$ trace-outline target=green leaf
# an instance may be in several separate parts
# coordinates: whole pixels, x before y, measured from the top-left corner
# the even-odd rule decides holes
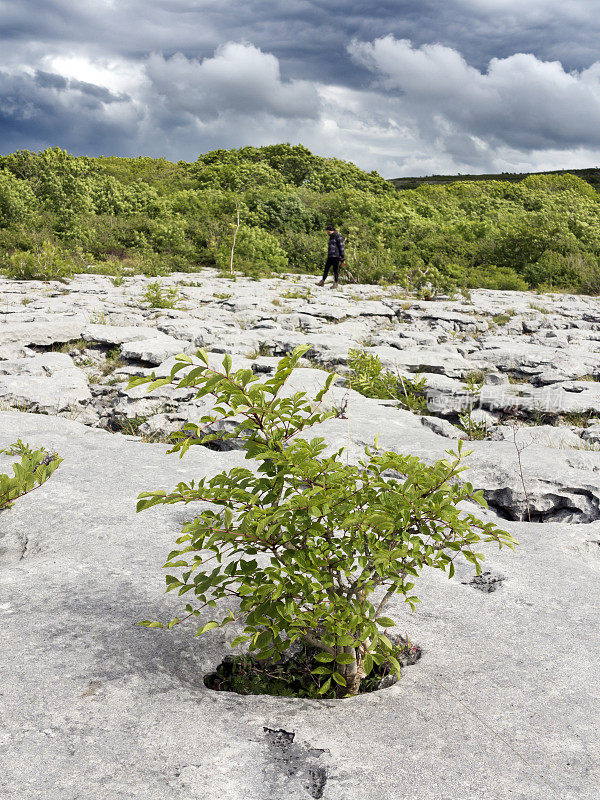
[[[238,646],[236,645],[242,644],[250,640],[251,638],[250,636],[240,635],[233,640],[231,644],[232,648]]]
[[[330,663],[336,659],[334,655],[325,651],[321,651],[316,653],[314,657],[317,661],[324,663]]]
[[[219,623],[215,621],[211,621],[206,624],[197,630],[194,636],[198,637],[202,635],[208,631],[219,627]]]
[[[346,687],[346,681],[344,677],[339,673],[335,671],[332,675],[333,680],[334,680],[338,685]]]
[[[355,663],[355,658],[350,654],[346,653],[338,654],[335,659],[336,663],[344,665],[349,665]]]
[[[378,617],[376,620],[377,624],[385,628],[394,627],[396,623],[395,622],[395,621],[388,617]]]

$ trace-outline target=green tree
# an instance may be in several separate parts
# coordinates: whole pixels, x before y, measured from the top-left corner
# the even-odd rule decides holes
[[[185,607],[185,617],[198,618],[205,607],[215,607],[219,601],[234,601],[231,607],[217,618],[200,626],[196,636],[238,620],[244,631],[232,644],[247,642],[259,659],[278,657],[297,639],[317,648],[315,675],[320,694],[353,695],[374,665],[387,660],[399,674],[400,667],[385,631],[396,623],[383,614],[394,595],[399,595],[413,608],[419,600],[413,592],[415,579],[426,565],[454,574],[454,560],[462,555],[480,572],[483,555],[474,549],[482,541],[513,547],[517,543],[508,533],[460,508],[467,499],[485,506],[483,496],[468,483],[460,481],[462,451],[448,453],[449,457],[428,467],[417,458],[368,448],[359,464],[351,465],[342,456],[343,448],[327,456],[324,438],[303,439],[298,435],[334,415],[321,409],[335,375],[329,375],[322,390],[311,400],[304,391],[286,395],[283,389],[299,359],[309,350],[302,346],[280,362],[274,375],[261,382],[251,370],[231,371],[231,357],[223,358],[223,372],[209,368],[206,354],[199,350],[197,363],[189,356],[179,355],[169,378],[132,378],[130,387],[150,382],[149,390],[173,382],[177,387],[196,390],[195,397],[214,396],[214,413],[203,418],[200,425],[188,424],[173,449],[183,455],[190,446],[209,443],[219,436],[210,428],[228,418],[238,422],[234,431],[220,437],[241,437],[246,455],[256,466],[256,471],[237,467],[212,478],[178,484],[176,489],[145,492],[139,496],[138,511],[160,504],[201,502],[206,506],[193,521],[187,522],[167,560],[167,590],[194,597]],[[164,627],[161,621],[143,620],[142,626]],[[170,629],[185,618],[176,617],[165,626]]]

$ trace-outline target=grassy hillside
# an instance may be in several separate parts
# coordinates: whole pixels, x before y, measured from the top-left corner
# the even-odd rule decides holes
[[[149,158],[74,157],[57,148],[36,153],[21,151],[0,158],[0,269],[14,278],[67,276],[75,271],[95,271],[117,276],[140,272],[149,275],[167,274],[174,270],[193,272],[208,266],[228,271],[235,234],[234,270],[255,276],[284,271],[319,272],[324,260],[327,238],[324,225],[332,221],[347,239],[345,281],[397,283],[426,297],[441,291],[479,286],[510,289],[540,288],[600,292],[600,195],[590,182],[567,172],[497,180],[438,180],[398,192],[393,184],[348,162],[316,156],[302,146],[280,145],[211,151],[191,163]]]

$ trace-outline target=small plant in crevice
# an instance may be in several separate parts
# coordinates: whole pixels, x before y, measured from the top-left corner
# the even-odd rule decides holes
[[[286,291],[281,294],[281,298],[288,299],[302,299],[306,300],[311,298],[313,295],[309,288],[304,289],[291,289]]]
[[[144,443],[172,443],[171,435],[162,433],[158,431],[150,433],[142,433],[140,429],[148,421],[149,416],[136,416],[132,417],[116,417],[111,420],[110,426],[110,430],[116,433],[120,433],[124,435],[134,436]]]
[[[260,357],[267,357],[272,355],[272,347],[265,342],[261,342],[257,348],[249,354],[247,355],[247,359],[254,360]]]
[[[55,343],[49,348],[51,352],[57,352],[70,355],[80,355],[88,347],[89,343],[83,339],[79,339],[61,343]]]
[[[331,373],[313,399],[304,392],[285,393],[286,383],[308,347],[299,347],[278,363],[275,373],[262,380],[250,369],[231,370],[231,356],[224,357],[222,371],[210,369],[205,351],[197,351],[197,359],[179,354],[169,377],[131,378],[130,388],[148,383],[148,391],[169,384],[195,391],[195,399],[213,396],[215,408],[197,424],[187,423],[169,452],[183,456],[192,445],[208,445],[217,439],[239,439],[253,470],[237,466],[212,477],[178,483],[174,489],[143,492],[138,498],[138,512],[159,505],[200,503],[199,514],[185,525],[165,563],[167,591],[190,597],[179,615],[167,622],[144,620],[139,625],[169,629],[187,619],[199,620],[196,637],[233,622],[242,629],[231,645],[246,644],[257,661],[278,660],[296,643],[314,648],[316,694],[324,698],[357,695],[365,678],[386,663],[399,676],[401,648],[385,632],[397,623],[384,613],[396,594],[412,609],[420,600],[413,592],[416,578],[426,565],[454,575],[454,560],[461,555],[480,572],[484,556],[474,548],[483,541],[513,548],[516,542],[509,533],[461,508],[467,499],[486,507],[482,492],[457,478],[464,470],[461,440],[448,457],[428,466],[413,456],[367,448],[358,464],[349,464],[342,448],[327,455],[324,438],[301,439],[300,434],[334,416],[323,408],[335,375]],[[218,434],[207,432],[229,419],[236,428]],[[206,623],[204,614],[221,602],[228,606]]]
[[[277,696],[317,698],[321,695],[320,690],[322,681],[315,671],[321,665],[316,658],[320,651],[309,645],[303,644],[295,648],[292,648],[279,659],[259,659],[248,654],[236,656],[226,656],[213,672],[205,676],[204,683],[207,687],[216,691],[230,691],[245,695],[262,694]],[[375,665],[369,675],[363,678],[359,687],[358,694],[366,693],[390,686],[397,681],[397,675],[390,661],[384,661],[379,665]],[[392,637],[397,659],[402,666],[416,663],[422,655],[421,648],[402,636]]]
[[[174,287],[162,287],[159,281],[149,282],[143,295],[143,301],[151,308],[175,309],[181,298],[178,290]]]
[[[418,414],[424,414],[428,411],[426,396],[427,383],[424,377],[417,375],[414,379],[410,379],[390,370],[385,370],[378,355],[368,353],[364,350],[350,349],[348,356],[348,365],[351,371],[348,380],[352,388],[367,397],[379,399],[390,399],[397,400],[403,408]]]
[[[94,311],[90,316],[90,324],[108,325],[108,319],[106,313],[103,311]]]
[[[121,357],[121,351],[119,347],[115,347],[107,351],[104,362],[101,369],[102,375],[104,377],[109,375],[117,369],[125,365],[125,363]]]
[[[575,427],[584,428],[590,424],[591,419],[596,417],[598,412],[590,410],[589,411],[577,412],[568,412],[562,415],[562,419],[564,424],[570,425]]]
[[[10,456],[20,456],[20,460],[12,465],[13,475],[0,472],[0,512],[11,508],[14,502],[45,483],[62,462],[61,458],[56,454],[49,453],[45,448],[35,449],[24,443],[20,439],[0,452]]]

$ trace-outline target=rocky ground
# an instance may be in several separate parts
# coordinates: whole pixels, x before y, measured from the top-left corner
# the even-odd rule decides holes
[[[175,308],[150,308],[147,292],[154,279],[126,278],[120,286],[107,277],[82,275],[66,284],[0,281],[0,448],[19,438],[58,451],[66,460],[49,482],[0,517],[0,607],[8,644],[0,656],[5,708],[0,729],[0,796],[14,799],[137,798],[163,800],[297,798],[416,798],[426,800],[595,799],[600,781],[599,749],[593,730],[598,718],[598,635],[600,568],[600,301],[587,297],[478,290],[468,299],[417,301],[371,285],[319,289],[309,277],[233,282],[208,272],[160,279],[157,301],[175,299]],[[224,352],[261,373],[271,372],[279,357],[302,343],[313,345],[290,387],[312,390],[322,384],[325,368],[341,374],[327,401],[339,414],[318,432],[356,458],[378,433],[380,446],[435,461],[460,438],[469,438],[468,479],[486,494],[490,518],[498,518],[522,543],[516,554],[489,550],[487,574],[478,580],[466,566],[450,581],[434,574],[421,577],[423,605],[411,616],[399,605],[395,614],[425,654],[393,688],[343,703],[241,697],[207,691],[201,677],[223,657],[235,630],[197,640],[180,628],[168,633],[135,628],[137,619],[168,615],[171,595],[163,598],[160,567],[186,513],[176,507],[134,514],[139,491],[174,485],[179,479],[220,471],[240,462],[241,452],[193,448],[183,460],[165,456],[164,436],[206,413],[206,403],[170,386],[152,393],[126,388],[130,375],[169,373],[175,354],[205,348],[217,364]],[[351,348],[364,348],[404,378],[425,377],[427,412],[417,415],[391,401],[367,399],[347,386],[347,355]]]

